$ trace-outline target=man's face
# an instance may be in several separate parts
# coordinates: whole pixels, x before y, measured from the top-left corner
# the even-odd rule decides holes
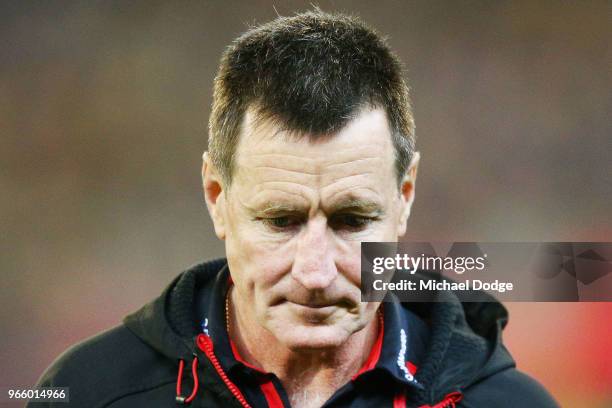
[[[270,122],[253,124],[251,113],[247,115],[237,150],[235,171],[230,189],[223,187],[205,161],[204,177],[207,200],[218,237],[226,241],[226,255],[238,297],[243,305],[249,305],[254,320],[290,349],[319,348],[339,346],[374,318],[378,303],[360,303],[360,241],[395,241],[403,234],[412,199],[417,159],[399,190],[395,170],[395,156],[386,117],[383,110],[365,110],[335,135],[313,142],[306,136],[299,139],[293,138]]]

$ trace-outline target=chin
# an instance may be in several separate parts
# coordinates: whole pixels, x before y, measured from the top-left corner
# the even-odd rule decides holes
[[[338,348],[343,345],[348,339],[352,333],[341,327],[333,326],[305,326],[301,325],[297,327],[287,328],[276,333],[273,333],[278,340],[288,348],[293,351],[311,351]]]

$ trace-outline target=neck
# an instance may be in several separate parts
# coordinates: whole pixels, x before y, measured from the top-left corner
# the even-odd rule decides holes
[[[266,372],[272,372],[277,376],[287,391],[292,402],[292,406],[304,406],[309,404],[298,403],[295,398],[303,399],[312,401],[323,399],[312,405],[319,406],[338,388],[350,380],[365,362],[376,340],[378,332],[378,319],[374,319],[363,329],[353,334],[340,347],[297,351],[290,349],[280,342],[267,330],[253,322],[236,297],[236,291],[231,290],[228,296],[229,301],[227,305],[228,333],[242,358],[248,363]],[[309,392],[303,385],[308,383]]]

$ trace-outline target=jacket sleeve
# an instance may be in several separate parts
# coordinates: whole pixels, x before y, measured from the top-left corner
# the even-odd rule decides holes
[[[69,403],[63,402],[30,402],[25,406],[28,408],[60,408],[92,406],[93,401],[88,397],[94,394],[93,390],[100,388],[101,384],[95,384],[101,377],[94,375],[97,371],[96,366],[96,359],[92,351],[91,345],[97,341],[95,339],[91,339],[73,346],[60,355],[45,371],[36,384],[36,388],[45,387],[67,387]]]
[[[133,395],[169,383],[175,384],[177,374],[171,360],[157,353],[132,334],[125,326],[118,326],[84,341],[70,348],[57,358],[43,374],[37,383],[37,387],[69,387],[69,403],[61,402],[31,402],[26,405],[27,408],[60,408],[83,407],[92,408],[108,406],[129,395]],[[170,393],[170,398],[174,397],[174,393]]]
[[[507,408],[525,407],[530,408],[559,408],[560,406],[542,385],[534,379],[514,368],[510,368],[484,379],[465,390],[461,407],[470,408],[492,407]]]

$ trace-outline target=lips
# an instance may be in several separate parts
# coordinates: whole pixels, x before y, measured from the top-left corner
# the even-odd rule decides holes
[[[311,308],[315,309],[319,309],[329,307],[335,306],[339,303],[337,302],[311,302],[305,303],[293,301],[289,301],[289,302],[299,306]]]
[[[307,302],[291,300],[286,299],[285,303],[292,312],[291,313],[304,323],[315,325],[325,324],[334,316],[339,316],[346,312],[350,312],[351,310],[349,302],[343,299],[332,301],[317,301]]]
[[[334,305],[324,306],[320,304],[315,304],[315,306],[305,305],[296,303],[288,302],[289,308],[294,316],[295,316],[301,321],[308,324],[318,325],[327,321],[332,316],[334,316],[339,309]]]
[[[351,309],[355,307],[355,304],[349,300],[345,298],[338,298],[340,299],[330,300],[329,299],[323,300],[319,300],[305,301],[297,299],[294,300],[290,299],[286,299],[286,302],[290,303],[303,308],[314,309],[328,309],[334,307],[340,308]]]
[[[323,309],[333,307],[342,308],[351,310],[359,306],[360,302],[359,292],[355,293],[351,293],[347,291],[333,290],[335,291],[324,291],[326,293],[305,291],[299,289],[287,288],[283,288],[282,292],[276,294],[270,300],[269,305],[273,307],[285,304],[290,304],[304,308],[313,309]]]

